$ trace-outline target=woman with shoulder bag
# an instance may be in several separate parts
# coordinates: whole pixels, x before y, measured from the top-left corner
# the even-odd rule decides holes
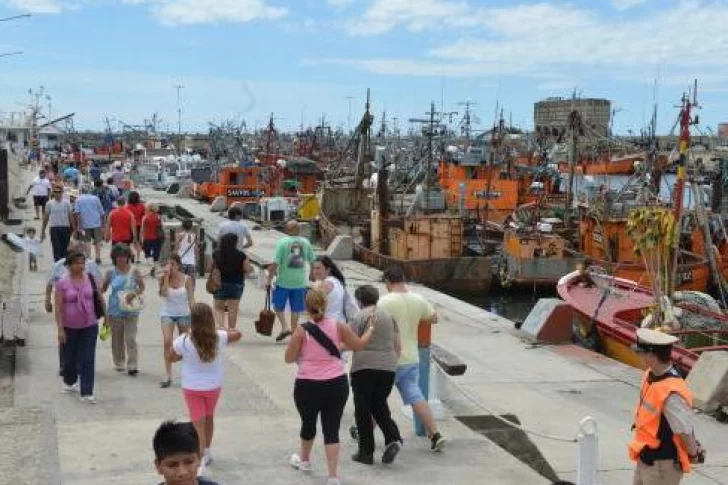
[[[312,267],[312,272],[317,285],[320,288],[326,293],[327,299],[326,316],[341,322],[351,322],[357,313],[358,308],[349,294],[346,287],[346,282],[342,272],[335,263],[329,256],[323,255],[317,257]]]
[[[218,327],[225,328],[225,314],[227,310],[227,328],[236,329],[239,306],[244,290],[246,274],[252,272],[253,268],[245,253],[237,249],[238,236],[233,233],[227,233],[221,237],[218,249],[213,254],[210,270],[211,275],[214,271],[219,272],[220,279],[219,286],[213,293],[216,322]]]
[[[85,266],[85,255],[80,252],[71,252],[65,260],[70,273],[56,283],[55,302],[55,314],[59,344],[63,345],[63,392],[80,392],[81,399],[88,403],[95,403],[94,390],[95,354],[98,331],[98,318],[94,300],[101,297],[91,276],[87,274]],[[101,299],[101,310],[103,314],[103,303]]]
[[[298,364],[298,370],[294,388],[294,400],[302,421],[300,435],[301,443],[299,453],[292,454],[289,465],[300,471],[307,471],[311,469],[310,456],[316,432],[318,416],[320,415],[328,468],[328,485],[341,485],[338,477],[339,435],[341,420],[349,392],[349,386],[344,363],[341,357],[340,349],[345,345],[355,351],[365,348],[371,340],[375,327],[370,324],[359,338],[348,325],[325,316],[327,301],[325,292],[317,287],[308,292],[305,300],[306,308],[311,320],[297,327],[292,336],[285,354],[285,362]]]
[[[143,306],[140,298],[146,288],[140,271],[131,266],[132,252],[128,245],[118,244],[111,249],[111,257],[114,268],[106,273],[102,288],[103,294],[111,287],[108,303],[108,320],[111,328],[112,344],[112,353],[115,369],[119,372],[128,371],[128,375],[134,377],[138,374],[138,349],[136,339],[139,315]]]

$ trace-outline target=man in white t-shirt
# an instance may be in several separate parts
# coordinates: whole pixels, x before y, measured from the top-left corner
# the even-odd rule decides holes
[[[237,249],[244,252],[245,249],[253,245],[252,237],[249,229],[242,221],[243,212],[239,207],[231,207],[228,211],[228,220],[221,223],[218,229],[218,242],[224,234],[233,233],[238,236]]]
[[[33,199],[34,201],[35,215],[34,219],[39,220],[41,217],[41,213],[45,216],[45,205],[48,201],[52,187],[50,181],[46,178],[46,174],[45,170],[40,170],[38,176],[33,181],[26,192],[26,196],[32,192]]]

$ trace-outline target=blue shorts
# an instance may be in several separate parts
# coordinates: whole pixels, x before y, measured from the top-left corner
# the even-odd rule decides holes
[[[240,300],[243,294],[245,283],[240,283],[222,282],[220,288],[215,292],[213,296],[214,300]]]
[[[397,367],[395,377],[395,384],[405,405],[412,405],[425,400],[424,396],[419,385],[419,363],[414,364],[409,364]]]
[[[276,286],[272,295],[272,301],[273,307],[276,312],[283,312],[286,308],[286,304],[289,303],[291,313],[301,313],[305,311],[305,299],[307,292],[307,288],[298,288],[292,289]]]
[[[187,315],[185,316],[161,316],[161,324],[176,325],[191,325],[191,315]]]

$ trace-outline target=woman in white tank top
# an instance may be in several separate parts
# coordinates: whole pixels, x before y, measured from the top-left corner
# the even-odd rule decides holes
[[[192,221],[187,219],[182,222],[182,229],[177,235],[175,239],[175,246],[174,253],[180,257],[181,263],[181,269],[183,273],[190,276],[193,280],[193,285],[196,274],[197,261],[198,243],[197,236],[192,229]]]
[[[160,287],[159,294],[162,298],[162,305],[160,313],[162,331],[164,343],[164,352],[163,357],[165,362],[166,378],[159,385],[164,388],[170,387],[172,381],[171,374],[171,363],[165,358],[172,348],[175,326],[180,335],[188,332],[191,324],[191,308],[194,303],[194,290],[193,279],[182,272],[182,264],[180,256],[176,254],[171,254],[159,280]]]
[[[345,312],[346,304],[346,293],[344,276],[340,270],[330,257],[326,256],[319,256],[314,263],[312,267],[313,274],[318,286],[327,294],[327,303],[325,316],[340,322],[346,323],[348,319]]]

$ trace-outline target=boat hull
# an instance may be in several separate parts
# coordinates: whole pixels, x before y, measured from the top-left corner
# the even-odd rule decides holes
[[[469,294],[482,294],[490,290],[493,277],[493,256],[467,256],[437,259],[405,260],[380,253],[355,242],[353,242],[353,255],[356,260],[383,271],[390,266],[399,266],[403,268],[407,280],[435,288],[447,292],[453,292]],[[337,235],[343,234],[340,229],[321,213],[318,226],[323,244],[329,245]]]
[[[694,261],[682,263],[678,264],[677,279],[677,289],[685,291],[689,290],[694,291],[705,292],[710,288],[711,279],[709,263],[706,259],[696,257]],[[648,274],[644,265],[637,263],[612,263],[587,257],[585,261],[586,265],[594,265],[609,268],[616,277],[636,282],[642,286],[649,287],[653,286],[652,278]]]
[[[636,332],[642,321],[655,303],[651,290],[631,281],[615,277],[608,277],[608,288],[599,287],[587,276],[577,271],[563,277],[556,286],[559,296],[573,308],[573,339],[586,347],[637,368],[645,368],[641,358],[631,347],[637,340]],[[670,331],[681,340],[673,347],[672,361],[685,375],[689,373],[697,361],[701,353],[707,351],[728,351],[728,345],[715,345],[715,342],[725,342],[728,335],[728,330],[686,330]],[[728,316],[688,305],[681,305],[682,308],[725,323],[728,323]]]
[[[359,245],[354,244],[354,256],[358,261],[381,270],[394,266],[403,267],[407,280],[435,288],[458,293],[481,294],[489,291],[492,281],[493,262],[491,257],[466,257],[426,260],[408,261],[381,254]]]

